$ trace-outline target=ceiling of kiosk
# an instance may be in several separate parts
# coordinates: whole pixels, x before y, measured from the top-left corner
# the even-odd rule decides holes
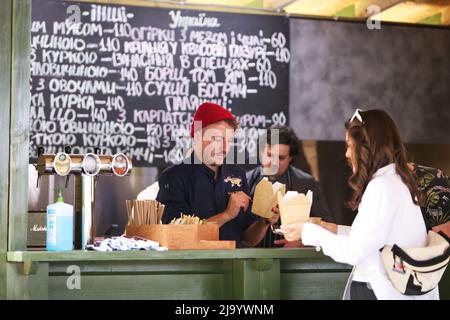
[[[412,1],[398,0],[218,0],[214,1],[200,0],[187,0],[183,1],[168,1],[175,4],[209,5],[215,5],[229,7],[253,9],[261,9],[294,15],[339,19],[340,18],[362,20],[369,19],[390,22],[446,26],[450,26],[450,0],[416,0]]]

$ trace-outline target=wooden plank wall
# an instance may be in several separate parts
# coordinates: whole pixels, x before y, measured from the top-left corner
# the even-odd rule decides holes
[[[6,261],[6,252],[10,250],[24,250],[26,246],[26,235],[28,207],[28,160],[30,96],[30,58],[31,0],[3,0],[0,9],[0,299],[8,298],[8,292],[12,292],[11,285],[16,286],[14,276],[8,277],[9,271]]]
[[[29,145],[30,98],[30,61],[31,21],[31,0],[13,0],[12,9],[12,31],[11,96],[10,153],[10,168],[9,172],[10,176],[9,193],[9,224],[8,247],[8,251],[22,250],[26,250],[26,243],[28,215],[28,171],[29,155],[28,151]]]
[[[6,298],[6,260],[8,229],[8,206],[9,154],[10,100],[10,74],[11,52],[11,33],[12,1],[3,1],[0,10],[0,102],[0,195],[0,299]]]

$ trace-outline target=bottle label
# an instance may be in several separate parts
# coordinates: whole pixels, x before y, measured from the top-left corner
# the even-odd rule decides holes
[[[49,244],[56,245],[56,214],[55,210],[51,209],[48,211],[47,220],[47,243]]]

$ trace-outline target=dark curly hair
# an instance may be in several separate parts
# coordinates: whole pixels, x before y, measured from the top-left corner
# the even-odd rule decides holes
[[[289,155],[292,157],[298,156],[300,154],[300,150],[298,142],[298,138],[295,133],[293,129],[287,126],[281,125],[272,125],[267,131],[264,137],[268,145],[272,145],[273,139],[276,133],[278,135],[278,139],[277,144],[289,145]]]
[[[420,197],[416,176],[409,170],[405,146],[402,142],[397,128],[394,122],[391,118],[385,111],[374,109],[375,110],[360,111],[362,122],[357,118],[347,121],[345,124],[346,131],[349,137],[353,140],[354,148],[355,165],[354,172],[348,180],[349,185],[353,192],[351,198],[347,204],[352,210],[356,210],[361,202],[362,196],[368,184],[377,170],[389,164],[395,163],[396,171],[400,176],[402,180],[409,190],[413,203],[418,204]]]

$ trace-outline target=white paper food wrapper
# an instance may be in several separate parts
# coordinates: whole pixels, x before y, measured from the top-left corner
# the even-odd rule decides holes
[[[279,191],[277,194],[278,200],[278,204],[280,212],[281,223],[285,225],[301,222],[307,222],[309,218],[313,199],[313,193],[310,189],[305,195],[296,191],[289,191],[283,196]]]

